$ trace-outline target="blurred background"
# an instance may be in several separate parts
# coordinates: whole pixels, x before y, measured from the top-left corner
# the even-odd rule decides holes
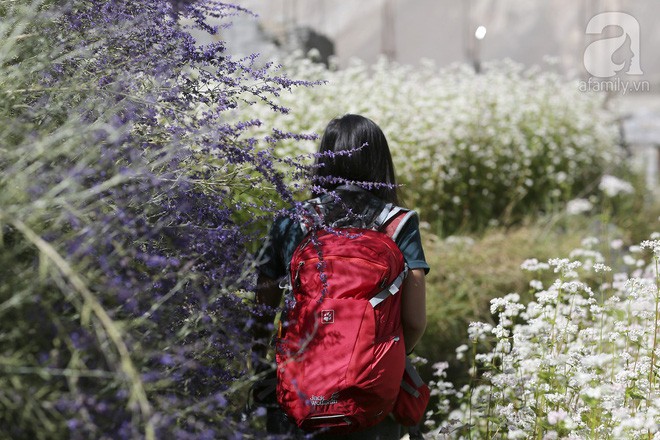
[[[591,17],[606,11],[626,12],[639,21],[641,33],[643,79],[660,85],[660,59],[654,50],[660,42],[660,29],[653,23],[660,13],[660,3],[652,1],[594,0],[539,2],[528,0],[467,0],[460,2],[445,0],[371,0],[338,3],[327,0],[276,0],[268,2],[242,0],[236,3],[255,12],[259,20],[244,17],[234,20],[235,26],[222,34],[238,51],[246,53],[259,52],[267,56],[279,50],[290,50],[293,45],[303,48],[318,47],[326,57],[333,53],[343,67],[353,56],[373,63],[381,54],[401,63],[417,64],[422,58],[432,59],[440,66],[453,63],[508,58],[529,65],[541,63],[546,56],[557,57],[564,72],[586,75],[581,62],[586,46],[593,39],[584,32]],[[486,32],[477,32],[480,27]]]
[[[643,165],[650,186],[657,185],[660,137],[660,59],[657,55],[657,48],[660,44],[660,28],[655,25],[656,17],[660,16],[660,3],[652,0],[561,0],[550,2],[539,2],[528,0],[467,0],[460,2],[445,0],[366,0],[358,2],[335,2],[327,0],[276,0],[265,2],[254,0],[241,0],[235,3],[254,12],[258,16],[239,15],[233,18],[233,26],[223,29],[216,37],[226,41],[231,52],[240,55],[259,53],[263,60],[278,58],[297,50],[307,52],[312,49],[318,50],[320,60],[327,64],[331,59],[338,68],[346,67],[355,58],[371,64],[383,57],[398,63],[416,65],[423,60],[431,60],[439,67],[466,62],[479,71],[483,62],[509,59],[527,66],[544,65],[548,59],[552,59],[552,68],[569,77],[582,81],[582,86],[609,94],[615,103],[611,104],[620,115],[623,141],[631,147],[635,161]],[[613,60],[623,59],[636,49],[642,74],[618,74],[607,92],[607,84],[598,89],[596,78],[585,68],[585,52],[590,44],[600,39],[620,46],[612,55]],[[587,25],[592,18],[604,12],[622,12],[634,18],[637,30],[613,25],[604,26],[595,33],[587,33]],[[601,62],[608,63],[607,47],[602,47]],[[633,34],[638,31],[638,42]]]

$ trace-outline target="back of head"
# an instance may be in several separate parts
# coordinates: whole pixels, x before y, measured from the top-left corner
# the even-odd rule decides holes
[[[326,190],[332,190],[343,183],[353,183],[363,187],[385,201],[394,203],[398,202],[394,169],[388,144],[385,136],[381,129],[371,120],[360,115],[348,114],[339,118],[333,119],[328,125],[322,137],[316,161],[314,180],[316,185]]]

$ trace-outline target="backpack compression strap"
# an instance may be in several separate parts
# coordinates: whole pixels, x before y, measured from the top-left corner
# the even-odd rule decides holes
[[[390,285],[378,293],[369,300],[370,304],[375,307],[390,296],[398,293],[403,282],[407,275],[408,268],[405,264],[404,269]]]

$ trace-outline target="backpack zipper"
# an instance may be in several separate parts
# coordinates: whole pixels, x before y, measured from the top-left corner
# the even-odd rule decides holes
[[[360,261],[366,262],[366,265],[373,266],[383,269],[387,270],[390,268],[386,265],[377,263],[373,261],[368,260],[364,258],[354,257],[346,257],[339,255],[335,255],[333,256],[323,257],[323,260],[329,261],[332,260]],[[297,274],[301,267],[304,263],[306,261],[311,263],[312,262],[316,263],[322,260],[321,258],[315,257],[314,258],[310,258],[300,262],[296,273]]]
[[[388,272],[389,267],[385,265],[382,265],[372,261],[361,258],[352,257],[334,256],[324,257],[324,260],[328,261],[335,260],[356,261],[367,262],[366,266],[375,267]],[[305,262],[316,263],[320,262],[322,260],[317,257],[316,258],[312,258],[298,262],[295,273],[292,279],[292,285],[295,290],[300,289],[300,271],[305,264]],[[388,282],[387,278],[383,278],[379,284],[379,288],[382,289],[387,286]]]

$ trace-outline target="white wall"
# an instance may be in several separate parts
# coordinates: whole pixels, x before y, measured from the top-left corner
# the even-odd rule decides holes
[[[309,26],[335,41],[335,49],[341,66],[354,56],[373,63],[383,52],[392,55],[397,61],[415,64],[422,58],[434,59],[441,66],[456,62],[470,62],[474,52],[474,29],[479,25],[487,26],[488,31],[479,48],[479,58],[484,60],[510,58],[528,65],[541,64],[546,55],[557,58],[563,71],[587,76],[582,61],[585,48],[593,38],[585,34],[586,23],[597,13],[607,11],[627,12],[639,21],[641,28],[641,59],[644,76],[633,79],[650,81],[657,92],[660,87],[660,26],[656,26],[660,13],[660,2],[655,0],[394,0],[239,0],[235,3],[259,13],[258,23],[242,18],[224,36],[239,50],[249,48],[241,41],[249,40],[259,26],[267,33],[284,39],[287,28],[293,25]]]

